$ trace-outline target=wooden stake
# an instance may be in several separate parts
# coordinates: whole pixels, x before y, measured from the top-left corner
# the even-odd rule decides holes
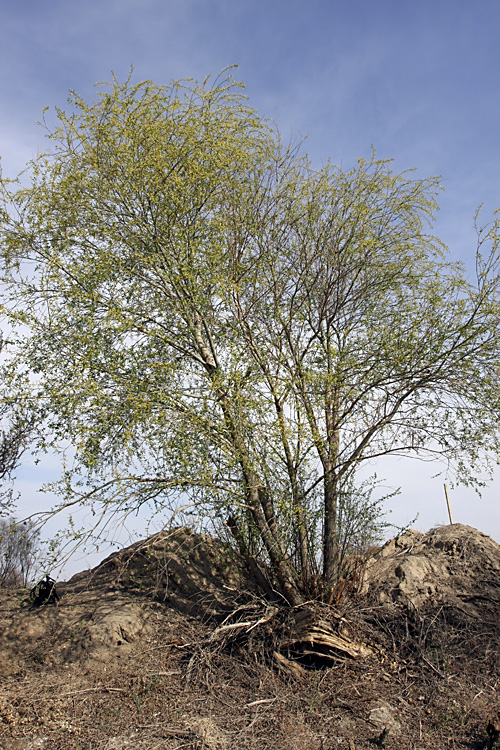
[[[444,484],[445,495],[446,499],[450,524],[454,524],[453,520],[450,503],[447,486],[448,485]]]

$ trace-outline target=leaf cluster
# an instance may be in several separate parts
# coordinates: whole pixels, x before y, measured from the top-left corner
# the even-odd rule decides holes
[[[198,513],[229,524],[244,556],[271,564],[288,599],[323,576],[323,588],[339,566],[342,546],[342,500],[362,463],[388,454],[441,457],[463,482],[477,481],[481,461],[498,453],[499,312],[498,221],[479,231],[475,279],[471,281],[461,266],[448,260],[444,246],[429,233],[440,187],[437,178],[418,179],[413,172],[393,173],[390,162],[371,157],[347,171],[329,164],[316,171],[296,147],[284,145],[276,128],[248,105],[240,87],[230,76],[212,82],[175,82],[167,86],[113,82],[91,104],[72,93],[69,112],[57,111],[58,125],[49,132],[50,150],[33,161],[20,184],[3,183],[3,220],[0,232],[9,319],[19,326],[19,360],[33,372],[32,395],[46,416],[48,436],[75,446],[77,459],[62,483],[67,502],[101,502],[107,507],[165,506],[188,494]]]

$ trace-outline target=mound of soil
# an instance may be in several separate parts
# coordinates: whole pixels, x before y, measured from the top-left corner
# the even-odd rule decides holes
[[[284,610],[261,599],[248,576],[222,543],[184,528],[161,534],[114,554],[94,570],[79,574],[58,587],[61,598],[57,606],[27,607],[24,591],[0,591],[0,748],[7,750],[122,750],[129,747],[135,750],[372,750],[376,746],[392,750],[441,750],[445,748],[493,749],[499,709],[499,638],[500,546],[473,528],[456,525],[421,534],[411,531],[388,543],[368,564],[361,594],[342,611],[318,607],[313,630],[307,608]],[[317,646],[311,641],[309,659],[293,650],[303,622],[307,630],[341,645],[334,658],[318,663]],[[275,651],[288,641],[291,650]],[[351,648],[354,641],[367,647]]]
[[[230,548],[218,540],[185,527],[163,531],[111,555],[94,569],[77,574],[66,584],[59,586],[58,590],[82,591],[112,586],[117,589],[134,593],[149,599],[153,598],[185,613],[209,616],[233,610],[235,601],[240,594],[255,591],[254,583]]]
[[[114,664],[133,649],[135,640],[145,638],[152,632],[152,604],[160,601],[177,617],[181,612],[206,618],[234,608],[240,590],[251,590],[252,583],[246,578],[223,544],[205,535],[197,534],[189,529],[182,528],[158,534],[113,554],[94,569],[77,574],[69,582],[57,584],[57,591],[62,598],[58,607],[48,606],[32,609],[18,600],[16,609],[0,612],[0,675],[16,674],[27,663],[38,660],[47,665],[66,664],[79,661],[106,664]]]
[[[66,594],[59,606],[44,606],[37,609],[28,609],[21,599],[16,602],[18,608],[9,607],[4,595],[1,600],[0,619],[0,676],[15,675],[37,664],[49,668],[74,663],[117,664],[124,654],[130,652],[139,635],[145,637],[151,630],[149,607],[122,596],[117,596],[111,592],[96,591],[92,594]]]
[[[434,529],[426,534],[411,530],[387,543],[368,564],[365,573],[362,591],[381,606],[404,605],[409,609],[422,610],[438,606],[459,611],[468,617],[493,628],[500,628],[500,545],[483,533],[461,523]]]

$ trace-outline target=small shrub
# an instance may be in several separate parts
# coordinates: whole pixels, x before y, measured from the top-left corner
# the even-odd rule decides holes
[[[29,521],[19,522],[13,519],[0,519],[0,586],[4,587],[27,586],[36,570],[40,555],[40,532]]]

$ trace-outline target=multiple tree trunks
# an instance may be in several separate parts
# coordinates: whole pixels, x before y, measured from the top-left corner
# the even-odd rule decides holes
[[[224,519],[232,518],[236,544],[266,594],[270,584],[296,609],[318,595],[335,604],[345,553],[377,539],[383,528],[379,507],[355,480],[363,463],[391,454],[443,459],[460,482],[481,487],[484,469],[478,458],[500,454],[498,361],[500,356],[500,214],[478,232],[475,280],[445,255],[442,243],[427,230],[438,207],[439,180],[392,172],[389,161],[372,157],[347,171],[329,164],[319,170],[249,105],[239,83],[226,73],[216,80],[171,82],[168,86],[115,80],[90,102],[71,92],[68,111],[57,109],[57,124],[47,133],[52,147],[32,161],[21,180],[0,180],[0,275],[3,311],[9,326],[9,357],[0,363],[0,378],[8,397],[0,413],[7,420],[6,433],[0,432],[0,476],[9,477],[36,424],[35,450],[74,448],[75,456],[58,484],[62,508],[85,506],[100,519],[89,533],[97,538],[110,510],[123,516],[147,506],[173,520],[179,512],[178,497],[184,495],[201,522],[211,517],[218,532]],[[313,645],[329,634],[322,627],[311,635]],[[11,499],[0,491],[0,510]]]

